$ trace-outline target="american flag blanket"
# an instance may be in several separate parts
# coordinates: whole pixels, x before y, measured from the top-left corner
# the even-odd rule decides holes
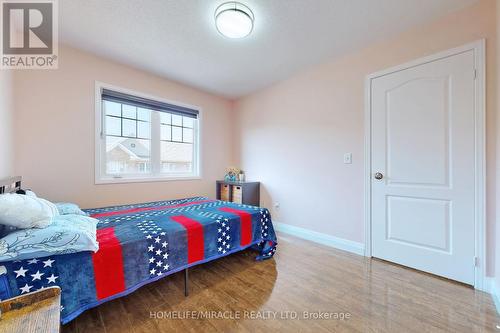
[[[1,263],[6,269],[6,273],[0,275],[0,298],[4,299],[51,286],[58,286],[62,289],[61,308],[61,320],[63,324],[69,322],[84,311],[105,302],[130,293],[144,285],[191,266],[207,262],[250,247],[258,251],[257,260],[272,258],[276,250],[277,240],[268,209],[213,200],[202,197],[86,210],[89,215],[98,219],[97,234],[100,249],[96,252],[81,252],[34,259]]]

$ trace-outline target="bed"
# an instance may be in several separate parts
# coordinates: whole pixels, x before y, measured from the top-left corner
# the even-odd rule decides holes
[[[128,294],[146,284],[156,281],[176,272],[184,270],[187,288],[187,271],[189,267],[217,259],[248,248],[257,250],[256,260],[270,259],[276,251],[277,240],[268,209],[209,199],[202,196],[183,199],[84,210],[91,216],[99,220],[97,227],[97,238],[100,249],[96,252],[79,252],[25,260],[0,262],[0,299],[10,298],[24,293],[52,286],[58,286],[62,289],[61,305],[61,320],[64,325],[86,310],[108,301]],[[17,178],[9,182],[15,184],[10,188],[0,185],[0,193],[11,191],[21,187],[21,180]]]

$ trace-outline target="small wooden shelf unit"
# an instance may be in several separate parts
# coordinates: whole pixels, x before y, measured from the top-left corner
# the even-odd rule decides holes
[[[248,205],[255,206],[260,206],[260,182],[239,182],[217,181],[216,184],[216,195],[218,200],[226,201]]]

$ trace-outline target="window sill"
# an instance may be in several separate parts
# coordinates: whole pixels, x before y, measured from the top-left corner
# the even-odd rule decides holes
[[[95,179],[95,184],[98,185],[112,184],[133,183],[138,183],[161,182],[178,181],[201,180],[201,176],[166,176],[164,177],[159,177],[137,178],[132,178],[134,177],[126,178],[128,177],[120,178],[106,177]]]

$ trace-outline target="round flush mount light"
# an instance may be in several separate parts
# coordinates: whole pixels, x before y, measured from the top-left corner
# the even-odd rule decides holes
[[[238,2],[226,2],[217,7],[215,14],[215,22],[217,30],[223,35],[229,38],[242,38],[247,36],[253,31],[254,15],[250,8]]]

